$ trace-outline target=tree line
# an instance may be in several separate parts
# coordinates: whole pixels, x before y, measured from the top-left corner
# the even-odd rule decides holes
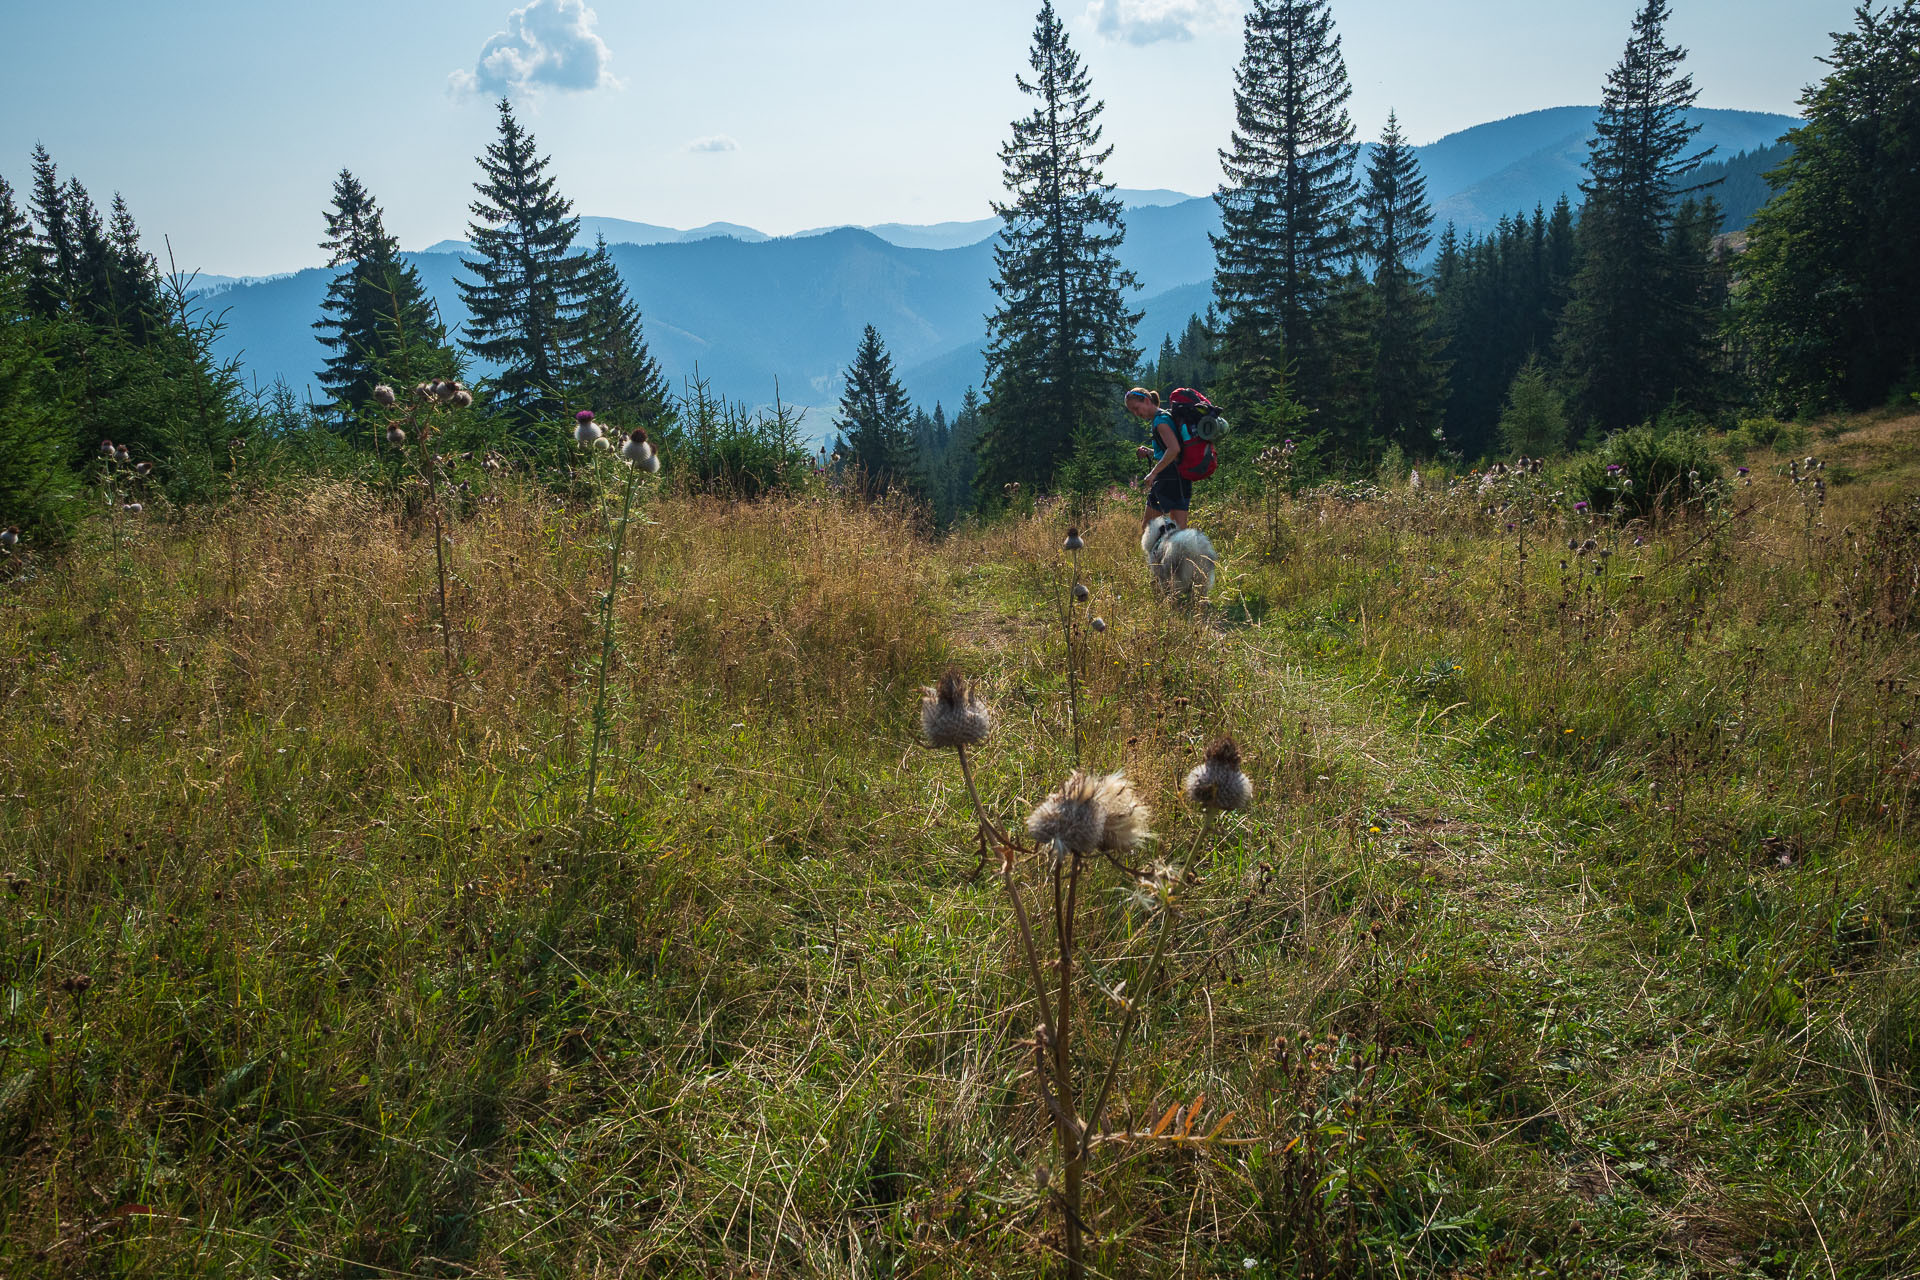
[[[605,244],[579,245],[579,219],[508,101],[479,164],[461,292],[471,320],[451,333],[362,182],[343,169],[322,218],[331,279],[315,328],[325,349],[321,403],[301,406],[288,388],[245,388],[238,367],[213,355],[220,319],[196,303],[191,280],[160,267],[118,195],[105,209],[36,148],[24,198],[0,177],[0,507],[10,522],[56,528],[76,513],[99,440],[110,438],[159,461],[177,498],[223,491],[252,441],[301,436],[377,455],[373,388],[483,372],[472,438],[531,444],[550,421],[583,407],[688,443],[703,481],[750,474],[749,490],[804,468],[839,470],[872,488],[908,488],[944,521],[1034,490],[1094,488],[1128,475],[1137,425],[1117,411],[1122,387],[1200,385],[1230,412],[1246,453],[1287,435],[1325,467],[1367,470],[1384,454],[1476,460],[1521,448],[1536,455],[1648,421],[1761,409],[1784,414],[1885,403],[1920,386],[1920,161],[1920,0],[1860,8],[1801,102],[1806,120],[1776,147],[1716,164],[1687,118],[1699,95],[1668,32],[1670,0],[1643,0],[1605,90],[1578,202],[1515,212],[1484,235],[1437,228],[1416,154],[1396,114],[1364,159],[1349,111],[1350,81],[1331,0],[1255,0],[1246,16],[1220,191],[1213,306],[1150,354],[1138,348],[1134,281],[1119,259],[1124,230],[1092,82],[1050,0],[1042,3],[1019,88],[1033,103],[999,151],[1003,173],[984,386],[953,409],[911,405],[880,335],[869,325],[850,363],[830,448],[809,456],[787,406],[757,412],[716,400],[697,378],[675,397],[647,347],[642,319]],[[1743,235],[1727,237],[1723,200],[1752,219]]]

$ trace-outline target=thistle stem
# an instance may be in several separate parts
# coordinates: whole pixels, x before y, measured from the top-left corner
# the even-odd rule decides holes
[[[639,473],[638,467],[631,467],[627,478],[620,516],[611,540],[609,586],[602,600],[602,642],[598,662],[592,736],[589,754],[585,815],[582,826],[583,838],[595,812],[600,754],[605,739],[607,724],[606,710],[608,674],[614,642],[614,606],[620,582],[624,544]]]
[[[1116,1042],[1107,1072],[1084,1124],[1081,1149],[1083,1155],[1087,1152],[1099,1125],[1145,999],[1146,985],[1163,961],[1171,933],[1172,907],[1163,905],[1160,930],[1152,956],[1137,978],[1137,998],[1128,1000],[1127,1014]]]

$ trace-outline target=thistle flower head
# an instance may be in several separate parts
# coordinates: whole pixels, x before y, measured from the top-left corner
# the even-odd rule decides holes
[[[115,454],[115,446],[110,439],[103,439],[100,443],[99,448],[99,452],[103,455],[110,458]]]
[[[621,449],[622,456],[630,462],[642,463],[652,456],[654,452],[644,429],[638,428],[628,435]]]
[[[141,514],[143,510],[143,506],[140,502],[132,501],[124,504],[124,511],[129,514],[136,515]]]
[[[1028,834],[1037,841],[1057,843],[1070,853],[1129,852],[1153,834],[1146,828],[1152,814],[1122,772],[1098,777],[1076,771],[1030,815],[1027,825]]]
[[[472,406],[474,399],[470,390],[457,384],[450,400],[456,407],[464,409]]]
[[[135,472],[143,477],[150,476],[153,470],[153,464],[147,461],[143,461],[134,465]]]
[[[577,443],[583,446],[590,446],[603,438],[603,432],[593,421],[592,412],[583,410],[577,416],[577,425],[574,434]]]
[[[955,749],[982,744],[991,732],[992,716],[959,672],[948,670],[934,687],[925,690],[921,706],[921,724],[924,737],[930,747]]]
[[[1096,616],[1090,620],[1089,626],[1096,634],[1103,633],[1107,630],[1108,625],[1104,618]]]
[[[1085,543],[1077,526],[1070,526],[1063,544],[1063,551],[1074,552],[1084,548]]]
[[[1241,768],[1241,758],[1237,744],[1230,736],[1221,738],[1210,746],[1202,763],[1191,771],[1185,779],[1184,790],[1189,801],[1199,807],[1225,812],[1234,812],[1245,808],[1252,800],[1252,787]]]
[[[124,445],[119,445],[115,447],[114,454],[115,461],[124,464],[131,461],[131,456],[128,447]]]
[[[406,432],[396,424],[389,426],[385,434],[386,441],[390,445],[397,447],[403,445],[407,438]]]
[[[1076,602],[1085,603],[1089,598],[1090,593],[1087,586],[1083,583],[1075,583],[1073,590],[1073,596]]]
[[[657,453],[652,453],[645,459],[637,464],[641,470],[651,475],[657,475],[661,469],[661,459]]]
[[[20,531],[17,526],[12,526],[0,531],[0,547],[12,547],[20,541]]]
[[[389,407],[395,404],[397,399],[395,391],[390,385],[380,384],[374,388],[372,395],[375,402],[384,407]]]

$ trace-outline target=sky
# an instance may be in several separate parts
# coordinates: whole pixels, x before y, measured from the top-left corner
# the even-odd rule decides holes
[[[1026,105],[1013,80],[1025,68],[1038,0],[327,0],[0,0],[0,174],[21,190],[36,141],[102,202],[122,192],[164,265],[167,237],[180,267],[231,275],[266,274],[322,264],[318,243],[335,173],[350,167],[373,192],[404,248],[464,237],[477,155],[496,133],[495,101],[509,95],[578,212],[686,228],[724,220],[779,234],[835,224],[922,223],[984,217],[1001,188],[997,151]],[[1354,89],[1351,110],[1362,138],[1376,137],[1391,108],[1415,142],[1538,108],[1597,102],[1640,0],[1333,0]],[[1058,8],[1104,102],[1109,180],[1128,187],[1211,192],[1229,131],[1245,0],[1058,0]],[[1792,113],[1856,0],[1674,0],[1669,36],[1687,48],[1703,106]]]

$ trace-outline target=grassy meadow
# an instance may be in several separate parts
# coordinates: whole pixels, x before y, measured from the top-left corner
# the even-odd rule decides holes
[[[1032,1076],[1035,1010],[1003,890],[981,862],[958,762],[918,743],[920,691],[951,665],[974,679],[996,712],[995,736],[973,757],[985,806],[1011,826],[1073,770],[1059,508],[930,539],[903,510],[822,490],[746,504],[647,488],[627,545],[597,814],[583,811],[607,533],[599,508],[511,482],[482,486],[448,529],[453,670],[444,665],[431,522],[381,492],[322,482],[96,528],[59,560],[13,555],[0,578],[0,1270],[3,1276],[963,1277],[1059,1273],[1052,1139]],[[1148,1130],[1174,1105],[1215,1143],[1116,1142],[1096,1149],[1086,1195],[1091,1274],[1116,1277],[1908,1277],[1920,1266],[1920,416],[1836,421],[1793,454],[1827,462],[1823,495],[1756,445],[1712,505],[1637,524],[1578,513],[1530,487],[1441,477],[1195,509],[1225,559],[1211,604],[1191,613],[1154,598],[1130,498],[1101,506],[1080,561],[1098,615],[1079,686],[1085,768],[1127,771],[1154,810],[1155,853],[1186,870],[1165,965],[1143,975],[1154,924],[1126,874],[1104,865],[1086,879],[1082,1038],[1110,1046],[1126,990],[1148,993],[1117,1078],[1112,1123]],[[1220,733],[1238,738],[1257,799],[1201,843],[1179,780]]]

